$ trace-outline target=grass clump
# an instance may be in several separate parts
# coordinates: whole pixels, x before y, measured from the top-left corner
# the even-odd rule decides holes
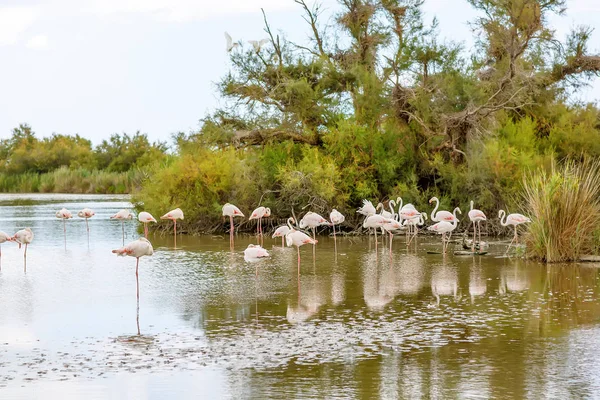
[[[600,161],[585,161],[580,163],[568,161],[560,166],[552,165],[549,171],[540,170],[527,176],[524,181],[524,198],[526,213],[532,220],[526,238],[528,256],[548,263],[578,260],[584,253],[594,251],[595,243],[600,225]]]

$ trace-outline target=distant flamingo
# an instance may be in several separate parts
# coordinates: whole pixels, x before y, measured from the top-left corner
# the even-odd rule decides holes
[[[139,302],[139,276],[138,272],[139,268],[139,259],[144,256],[149,256],[153,255],[153,248],[151,243],[145,238],[140,238],[136,240],[129,243],[125,246],[121,248],[112,251],[112,253],[116,254],[119,256],[131,256],[136,258],[136,295]]]
[[[337,247],[336,234],[335,225],[341,225],[345,220],[345,216],[335,209],[333,209],[330,214],[330,219],[333,230],[334,240],[334,245],[337,252]]]
[[[77,215],[81,218],[85,218],[87,234],[88,236],[88,243],[89,241],[89,232],[90,232],[88,223],[88,219],[94,216],[95,215],[94,211],[88,208],[85,208],[80,211],[79,211]]]
[[[261,223],[262,219],[271,216],[271,212],[270,208],[267,208],[263,206],[261,206],[254,210],[249,218],[249,220],[254,220],[254,219],[258,220],[257,223],[257,236],[261,237],[262,235],[262,227]]]
[[[298,263],[298,274],[300,274],[300,254],[299,247],[306,244],[311,244],[314,246],[318,241],[312,238],[305,233],[294,229],[292,229],[286,236],[286,243],[288,247],[295,246],[297,247]],[[288,218],[288,225],[290,225],[290,221],[294,222],[293,218]]]
[[[68,210],[66,208],[62,208],[60,211],[56,212],[56,217],[63,220],[64,236],[64,240],[65,248],[66,250],[66,220],[72,218],[72,213]]]
[[[507,249],[506,252],[507,254],[514,241],[518,245],[518,234],[517,229],[518,225],[531,222],[530,218],[520,214],[515,213],[506,215],[506,212],[503,210],[499,210],[498,217],[502,226],[514,225],[514,236]],[[506,217],[503,221],[504,215]]]
[[[13,235],[12,240],[18,243],[20,249],[23,244],[25,245],[24,254],[24,271],[26,271],[26,256],[28,244],[32,243],[34,236],[33,231],[29,228],[25,228],[18,231]]]
[[[477,231],[479,231],[479,243],[481,243],[481,229],[480,227],[481,221],[486,221],[487,219],[485,214],[480,210],[473,208],[475,202],[471,200],[470,205],[470,210],[468,216],[473,224],[474,233],[472,245],[472,252],[475,253],[475,244]]]
[[[122,241],[124,246],[124,240],[125,236],[124,231],[124,221],[127,219],[131,219],[133,218],[133,214],[131,214],[128,210],[124,209],[123,209],[118,212],[109,218],[112,219],[116,219],[121,221],[122,227]]]
[[[429,203],[436,202],[436,205],[434,209],[431,213],[431,221],[437,222],[444,221],[452,222],[456,217],[456,212],[455,210],[454,214],[447,211],[440,211],[436,212],[439,206],[439,201],[437,197],[434,197],[429,200]]]
[[[282,248],[284,247],[284,243],[285,237],[293,228],[291,228],[287,225],[283,225],[278,227],[275,231],[272,236],[272,238],[276,238],[281,237],[282,244]]]
[[[409,230],[412,234],[408,242],[409,245],[418,234],[418,228],[419,226],[423,226],[425,221],[428,218],[426,213],[422,212],[418,216],[411,219],[408,219],[404,220],[403,225],[404,226],[409,228]]]
[[[234,245],[234,226],[233,217],[244,217],[244,215],[239,208],[232,204],[226,203],[222,208],[222,216],[228,216],[230,220],[230,248],[233,249]]]
[[[177,228],[176,230],[177,219],[181,219],[182,220],[184,219],[184,215],[181,209],[177,208],[173,210],[162,216],[161,219],[168,219],[173,221],[174,223],[174,248],[176,248]]]
[[[148,223],[152,222],[156,223],[157,222],[153,216],[148,212],[143,211],[138,214],[138,220],[144,224],[144,236],[147,240],[148,236]]]
[[[459,221],[458,219],[454,219],[451,223],[447,221],[441,221],[429,227],[428,230],[436,232],[442,235],[443,254],[446,254],[448,241],[446,239],[446,232],[451,234],[453,230],[455,230]]]
[[[0,231],[0,271],[1,269],[1,244],[7,242],[13,241],[13,239],[11,236],[4,232]]]

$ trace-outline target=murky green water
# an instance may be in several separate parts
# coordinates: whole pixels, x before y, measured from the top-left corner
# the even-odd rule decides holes
[[[281,242],[265,237],[265,247],[271,249],[272,258],[259,264],[245,264],[242,251],[255,238],[238,236],[234,253],[229,252],[229,237],[179,237],[177,250],[172,250],[172,237],[150,237],[157,253],[140,261],[140,304],[136,303],[135,258],[118,258],[109,251],[121,245],[121,225],[107,217],[127,205],[127,198],[106,196],[0,196],[0,229],[11,233],[27,225],[35,231],[35,241],[28,249],[27,272],[23,271],[22,252],[13,244],[2,244],[2,269],[0,273],[0,399],[44,399],[347,398],[557,398],[594,398],[600,388],[600,332],[599,271],[594,265],[549,266],[495,257],[503,252],[502,245],[492,245],[490,256],[472,257],[429,255],[425,251],[439,248],[438,240],[421,239],[408,250],[399,237],[392,258],[383,245],[377,254],[367,239],[341,239],[336,258],[332,238],[321,237],[313,260],[311,248],[302,248],[301,276],[298,280],[295,249],[279,249]],[[67,249],[63,248],[63,224],[53,216],[63,205],[75,212],[87,205],[98,213],[91,221],[89,246],[84,222],[76,218],[67,223]],[[126,223],[127,240],[137,237],[135,220]]]

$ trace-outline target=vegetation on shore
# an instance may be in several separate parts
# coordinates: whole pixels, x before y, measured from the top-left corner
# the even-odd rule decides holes
[[[131,135],[113,135],[94,148],[90,141],[78,135],[74,136],[55,134],[48,138],[38,139],[30,126],[23,124],[13,130],[11,137],[0,141],[0,192],[21,193],[129,193],[141,184],[148,166],[165,158],[167,149],[164,143],[150,143],[145,135],[138,133]]]
[[[528,257],[548,262],[578,261],[581,256],[597,250],[598,238],[600,231],[600,161],[586,161],[579,163],[569,161],[558,167],[554,165],[548,171],[540,170],[528,176],[524,183],[524,192],[525,210],[532,219],[526,239]]]
[[[283,218],[302,209],[328,214],[333,207],[348,215],[347,226],[356,223],[355,210],[364,197],[378,202],[400,196],[426,211],[428,198],[437,194],[444,209],[460,206],[467,210],[470,199],[490,216],[490,228],[499,208],[516,209],[524,177],[533,170],[550,170],[557,159],[600,156],[600,113],[596,105],[576,103],[571,95],[600,71],[600,57],[588,53],[587,44],[592,30],[578,26],[565,38],[559,38],[548,24],[550,15],[565,13],[565,0],[467,0],[480,14],[472,21],[477,45],[471,50],[441,37],[452,35],[423,20],[421,0],[340,0],[331,20],[324,20],[320,9],[297,0],[299,16],[306,20],[309,43],[294,43],[281,34],[276,34],[265,18],[265,30],[271,42],[258,50],[244,44],[231,52],[231,69],[217,85],[225,105],[204,118],[199,132],[176,136],[173,156],[149,166],[149,177],[133,195],[140,207],[157,214],[178,206],[187,212],[182,228],[190,231],[205,231],[221,227],[221,205],[232,201],[246,213],[260,205],[271,207],[274,216]]]

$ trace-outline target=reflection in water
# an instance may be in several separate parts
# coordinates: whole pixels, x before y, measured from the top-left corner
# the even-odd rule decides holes
[[[14,246],[4,246],[0,285],[0,389],[3,398],[31,398],[41,391],[51,398],[109,398],[127,382],[127,390],[156,398],[169,397],[173,390],[232,398],[592,398],[600,388],[600,306],[599,269],[575,265],[548,266],[508,259],[427,255],[423,247],[436,242],[424,237],[407,251],[369,251],[368,239],[337,238],[337,257],[333,238],[320,237],[312,267],[307,263],[298,278],[296,248],[281,249],[279,240],[264,238],[265,247],[272,255],[256,268],[244,262],[242,252],[254,238],[239,235],[232,253],[223,237],[177,237],[177,251],[172,251],[173,236],[150,235],[156,254],[144,260],[139,300],[134,298],[131,259],[117,258],[109,251],[122,243],[121,225],[109,223],[108,216],[130,205],[125,199],[99,196],[70,197],[34,196],[27,206],[0,196],[2,229],[11,233],[24,226],[33,226],[37,237],[28,252],[28,274],[21,272],[22,253]],[[93,207],[97,212],[91,224],[89,250],[84,219],[70,221],[67,253],[62,249],[63,235],[53,213],[62,207],[74,209]],[[134,222],[125,224],[127,237],[138,235]],[[433,293],[441,307],[427,307]],[[460,293],[468,293],[471,301],[460,301]]]

